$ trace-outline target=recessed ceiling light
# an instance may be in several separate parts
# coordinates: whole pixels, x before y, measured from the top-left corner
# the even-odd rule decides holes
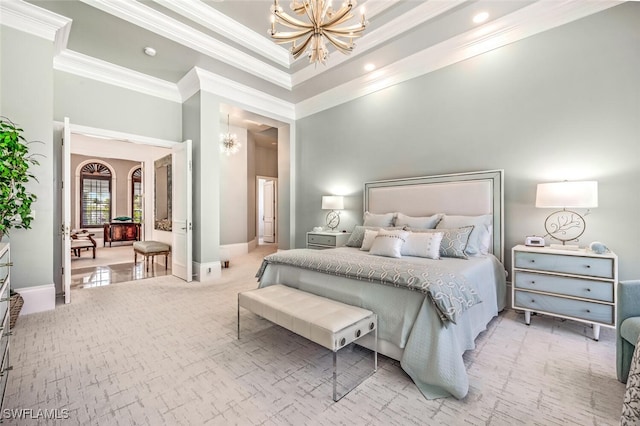
[[[488,18],[489,17],[489,13],[487,12],[480,12],[473,17],[473,22],[478,24],[481,23],[485,22]]]
[[[374,70],[376,68],[374,64],[370,63],[367,63],[364,67],[365,71],[369,72]]]
[[[145,47],[143,51],[144,51],[145,54],[152,57],[156,55],[156,51],[154,48],[150,47]]]

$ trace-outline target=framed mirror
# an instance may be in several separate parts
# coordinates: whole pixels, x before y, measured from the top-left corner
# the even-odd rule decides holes
[[[154,228],[158,230],[167,231],[172,231],[172,204],[171,195],[172,191],[171,166],[171,154],[154,161],[154,220]]]

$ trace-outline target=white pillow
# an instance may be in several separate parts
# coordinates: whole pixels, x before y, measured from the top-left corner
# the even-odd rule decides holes
[[[443,232],[425,233],[414,233],[410,232],[406,239],[406,241],[402,247],[401,252],[401,256],[411,256],[428,258],[433,259],[440,259],[440,245],[444,234]]]
[[[434,229],[441,218],[442,218],[443,214],[436,214],[431,216],[423,217],[413,217],[405,215],[402,213],[397,213],[395,222],[395,226],[407,226],[412,228],[421,229]]]
[[[492,235],[493,225],[489,225],[488,228],[488,232],[484,233],[485,234],[481,236],[480,247],[480,254],[484,255],[488,254],[491,250],[492,244]]]
[[[366,211],[364,214],[364,226],[373,226],[388,227],[393,226],[393,222],[395,217],[395,213],[375,214]]]
[[[368,251],[369,251],[375,239],[378,234],[378,230],[372,230],[366,229],[365,232],[363,240],[362,245],[359,250]]]
[[[467,245],[464,252],[469,255],[478,255],[482,253],[481,246],[484,239],[486,242],[486,234],[489,233],[489,226],[491,226],[493,220],[492,215],[466,216],[444,215],[440,222],[437,224],[436,229],[447,228],[460,228],[468,226],[474,226],[473,230],[470,235]]]
[[[391,231],[387,231],[381,228],[375,238],[370,250],[370,254],[397,258],[401,258],[401,250],[409,233],[408,231],[399,230]]]

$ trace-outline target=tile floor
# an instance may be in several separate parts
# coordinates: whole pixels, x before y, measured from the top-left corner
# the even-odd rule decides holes
[[[143,256],[138,256],[138,262],[134,263],[133,249],[131,245],[122,245],[111,247],[97,247],[95,260],[89,252],[82,252],[80,257],[72,256],[72,265],[71,285],[72,289],[97,287],[117,283],[149,278],[171,275],[170,257],[167,271],[162,264],[157,263],[146,272]],[[165,257],[161,256],[159,258],[163,262]]]

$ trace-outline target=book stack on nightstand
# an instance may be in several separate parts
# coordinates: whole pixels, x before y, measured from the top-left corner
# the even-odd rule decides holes
[[[340,232],[326,232],[320,231],[318,232],[314,231],[312,232],[307,232],[307,248],[312,249],[326,249],[344,246],[352,233]]]
[[[514,309],[524,310],[526,325],[530,324],[531,312],[538,312],[552,316],[574,320],[592,324],[594,341],[599,339],[600,326],[615,327],[616,319],[617,256],[613,253],[595,254],[587,249],[571,250],[564,250],[545,247],[530,247],[518,244],[512,251],[513,278],[512,289],[512,305]]]

